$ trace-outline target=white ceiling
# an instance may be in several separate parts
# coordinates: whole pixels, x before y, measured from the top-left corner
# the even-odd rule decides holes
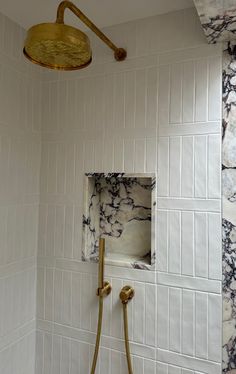
[[[177,10],[194,7],[193,0],[71,0],[99,27],[109,26],[133,20],[166,13]],[[0,12],[1,12],[22,26],[27,29],[34,24],[45,22],[50,22],[55,20],[57,6],[60,2],[60,0],[0,0]],[[67,22],[78,27],[78,20],[67,10],[65,18],[66,22]]]

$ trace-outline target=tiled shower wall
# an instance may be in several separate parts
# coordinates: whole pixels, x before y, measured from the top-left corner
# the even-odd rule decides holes
[[[21,51],[25,31],[2,15],[0,15],[0,374],[34,374],[35,349],[36,275],[37,234],[38,228],[39,182],[41,137],[40,132],[40,78],[38,73],[24,61]]]
[[[109,28],[105,30],[116,43],[128,49],[128,59],[122,63],[114,62],[110,51],[97,40],[93,40],[94,61],[90,68],[74,73],[45,73],[43,80],[43,118],[38,266],[36,374],[88,374],[92,358],[97,316],[97,265],[81,262],[82,209],[83,205],[83,177],[85,172],[157,172],[157,271],[132,270],[113,266],[106,266],[106,277],[112,282],[113,292],[105,301],[104,323],[101,353],[97,373],[126,374],[122,326],[122,311],[118,296],[121,288],[125,283],[134,286],[137,295],[129,306],[131,348],[135,374],[221,374],[222,299],[221,294],[221,197],[220,181],[221,127],[221,87],[222,59],[221,46],[207,45],[195,11],[191,9]]]

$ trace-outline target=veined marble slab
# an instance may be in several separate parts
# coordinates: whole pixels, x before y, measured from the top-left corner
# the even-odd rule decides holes
[[[156,187],[156,179],[154,174],[147,173],[143,174],[107,173],[87,173],[85,176],[84,193],[85,197],[84,205],[83,226],[83,243],[82,260],[89,261],[98,262],[98,253],[99,237],[105,238],[106,248],[106,255],[105,260],[107,264],[130,267],[140,269],[154,270],[155,266],[155,223]]]
[[[223,237],[223,373],[234,373],[236,368],[236,93],[236,60],[233,53],[235,46],[230,43],[224,52],[223,59],[223,115],[222,130],[223,142],[222,167],[223,219],[222,233]]]
[[[194,2],[198,12],[202,26],[206,36],[209,43],[213,43],[225,41],[235,40],[236,36],[236,4],[235,0],[194,0]]]

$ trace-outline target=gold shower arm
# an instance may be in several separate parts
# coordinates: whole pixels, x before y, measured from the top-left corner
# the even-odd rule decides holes
[[[88,19],[82,11],[70,1],[66,0],[63,0],[59,5],[57,11],[57,18],[56,22],[59,23],[64,23],[64,17],[65,9],[67,8],[69,9],[84,23],[106,44],[114,51],[114,56],[117,61],[122,61],[126,58],[127,54],[125,50],[123,48],[119,48],[115,46],[111,40],[100,30],[97,27],[92,21]]]

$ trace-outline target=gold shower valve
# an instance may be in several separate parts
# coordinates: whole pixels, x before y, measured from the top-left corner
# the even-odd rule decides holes
[[[111,292],[112,288],[109,282],[105,281],[107,282],[104,282],[104,284],[103,288],[98,288],[97,291],[97,296],[102,296],[100,297],[108,296]]]
[[[134,296],[135,292],[133,288],[131,286],[127,285],[123,287],[120,293],[120,299],[122,303],[123,304],[127,304]]]

